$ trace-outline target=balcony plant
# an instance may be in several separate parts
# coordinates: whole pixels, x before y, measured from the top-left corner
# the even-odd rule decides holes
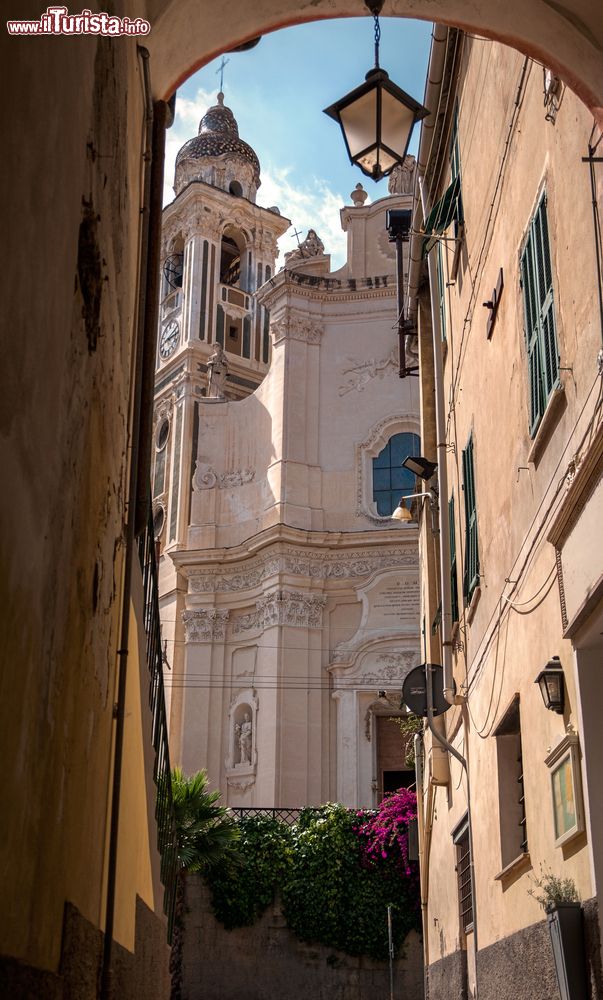
[[[543,868],[540,878],[532,880],[534,885],[527,891],[542,907],[547,915],[547,922],[550,935],[561,1000],[587,1000],[588,996],[587,987],[582,907],[574,881],[570,878],[563,878]]]

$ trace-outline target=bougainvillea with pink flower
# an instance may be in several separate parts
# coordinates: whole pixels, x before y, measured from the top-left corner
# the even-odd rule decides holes
[[[409,862],[408,851],[408,832],[409,822],[417,817],[416,795],[410,790],[403,788],[394,793],[385,797],[376,814],[357,813],[359,821],[354,827],[361,844],[361,855],[364,866],[370,867],[379,862],[389,860],[401,876],[407,877],[417,873],[416,866]]]

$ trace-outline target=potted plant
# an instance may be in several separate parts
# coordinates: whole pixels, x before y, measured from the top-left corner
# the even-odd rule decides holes
[[[583,920],[582,908],[574,881],[570,878],[562,878],[549,871],[543,870],[540,879],[532,879],[534,886],[527,892],[545,909],[552,946],[561,1000],[588,1000],[585,962]]]

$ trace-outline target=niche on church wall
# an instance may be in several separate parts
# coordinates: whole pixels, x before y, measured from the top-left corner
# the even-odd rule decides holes
[[[258,700],[252,688],[240,692],[232,702],[229,710],[228,729],[229,744],[227,757],[225,762],[227,782],[229,786],[244,790],[254,783],[257,769],[257,728]]]

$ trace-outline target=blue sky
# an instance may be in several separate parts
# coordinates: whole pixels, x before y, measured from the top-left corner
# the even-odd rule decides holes
[[[224,74],[225,103],[234,111],[241,137],[255,149],[260,161],[262,182],[256,202],[266,207],[276,205],[304,236],[309,227],[316,229],[332,259],[333,269],[344,263],[345,235],[340,229],[339,208],[351,203],[350,193],[360,180],[373,201],[387,194],[387,179],[376,184],[349,163],[339,127],[322,110],[361,83],[374,61],[372,17],[329,20],[288,28],[263,37],[256,49],[229,55]],[[380,64],[395,82],[419,101],[423,98],[432,24],[400,18],[381,18]],[[197,131],[200,118],[211,104],[215,104],[219,88],[218,59],[192,76],[178,91],[175,121],[167,136],[165,202],[172,201],[174,160],[179,149]],[[276,267],[282,266],[283,252],[296,246],[292,228],[280,241],[281,254]],[[416,152],[419,130],[417,126],[409,151]]]

